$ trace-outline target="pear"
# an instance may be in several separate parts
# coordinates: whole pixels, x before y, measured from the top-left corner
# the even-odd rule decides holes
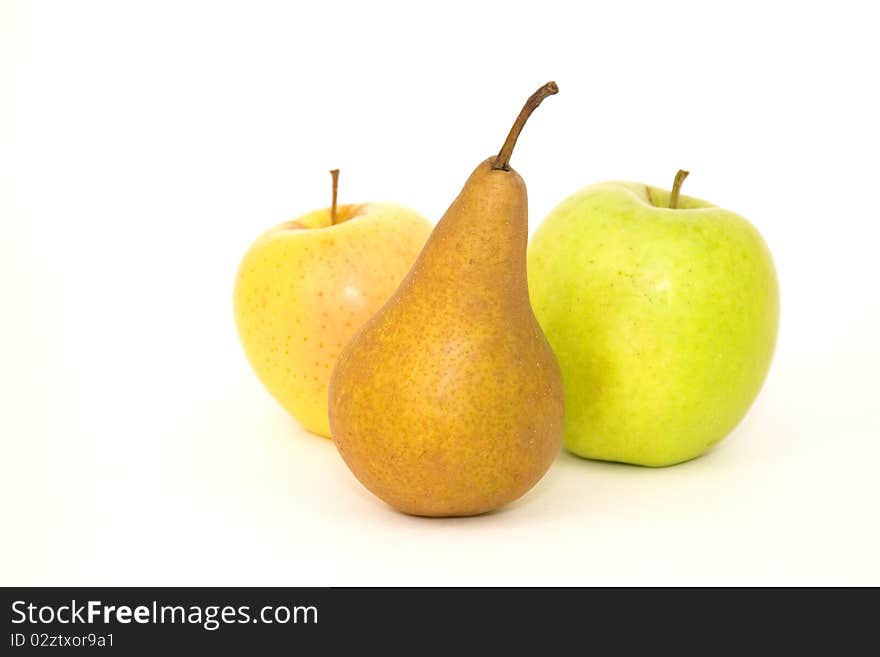
[[[522,496],[545,474],[561,447],[563,424],[563,387],[558,363],[533,313],[528,294],[526,264],[528,221],[525,181],[508,165],[512,150],[527,118],[544,98],[559,91],[551,81],[528,99],[498,155],[479,164],[429,237],[420,254],[394,295],[361,329],[340,356],[331,377],[329,392],[329,420],[332,438],[347,465],[365,487],[399,511],[420,516],[467,516],[492,511]]]

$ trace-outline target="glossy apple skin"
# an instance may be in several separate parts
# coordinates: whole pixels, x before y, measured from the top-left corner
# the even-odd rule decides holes
[[[338,222],[331,226],[328,209],[316,211],[267,231],[252,244],[241,261],[234,287],[234,312],[240,339],[249,362],[260,380],[281,405],[311,432],[329,437],[328,402],[329,378],[340,352],[364,323],[389,299],[410,269],[433,227],[429,221],[412,210],[386,202],[338,207]]]
[[[582,189],[558,205],[537,229],[529,245],[528,264],[530,296],[536,315],[557,356],[563,375],[566,411],[564,445],[581,457],[653,466],[671,465],[697,457],[730,433],[747,412],[765,380],[775,348],[779,318],[779,289],[772,257],[761,235],[748,221],[734,213],[684,195],[677,210],[668,209],[669,192],[634,183],[604,183]]]

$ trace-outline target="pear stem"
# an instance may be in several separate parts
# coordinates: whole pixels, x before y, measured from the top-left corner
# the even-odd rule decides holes
[[[329,170],[332,178],[332,200],[330,210],[330,224],[335,225],[337,218],[337,195],[338,189],[339,169]]]
[[[515,121],[493,165],[494,170],[510,171],[509,163],[513,150],[521,131],[532,112],[537,108],[546,97],[558,93],[558,86],[552,80],[541,87],[529,97]]]
[[[679,200],[681,186],[689,174],[689,172],[685,170],[679,170],[676,175],[674,181],[670,197],[669,206],[670,209],[677,209]]]

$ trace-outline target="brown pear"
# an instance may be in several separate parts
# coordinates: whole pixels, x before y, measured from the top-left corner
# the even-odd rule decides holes
[[[563,423],[563,389],[558,363],[533,313],[528,294],[526,268],[528,224],[526,187],[521,177],[509,167],[510,154],[527,117],[545,97],[558,92],[552,81],[530,96],[499,154],[479,164],[433,231],[416,262],[389,302],[367,322],[340,356],[330,381],[329,416],[332,438],[349,468],[365,487],[399,511],[422,516],[464,516],[488,512],[521,497],[544,475],[561,447]]]

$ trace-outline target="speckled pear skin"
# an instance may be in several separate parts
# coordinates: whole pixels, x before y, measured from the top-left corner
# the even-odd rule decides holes
[[[386,305],[368,321],[340,356],[330,381],[329,417],[333,440],[347,465],[364,486],[399,511],[420,516],[467,516],[492,511],[522,496],[544,475],[561,447],[563,424],[563,386],[557,361],[531,309],[526,277],[527,197],[524,181],[513,171],[492,170],[492,157],[478,166],[432,233],[408,275]]]

